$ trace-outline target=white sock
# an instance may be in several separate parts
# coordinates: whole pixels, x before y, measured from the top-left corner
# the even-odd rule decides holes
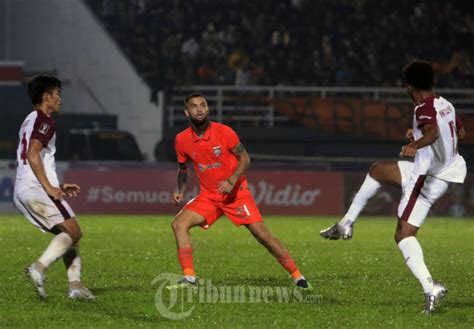
[[[63,260],[67,270],[68,280],[70,282],[80,282],[81,272],[81,262],[79,250],[79,244],[77,243],[69,249],[63,256]]]
[[[424,262],[423,252],[421,247],[415,236],[411,236],[404,239],[397,244],[402,253],[406,264],[409,268],[413,274],[420,282],[422,286],[425,293],[431,292],[433,288],[433,281],[431,275]]]
[[[38,260],[46,269],[59,258],[65,254],[67,250],[71,247],[73,242],[70,236],[63,232],[54,237],[47,248]]]
[[[344,225],[352,225],[356,220],[360,213],[368,202],[368,200],[374,196],[381,186],[381,185],[378,181],[374,179],[368,174],[367,174],[365,179],[359,190],[355,196],[353,200],[349,209],[344,216],[339,222],[339,224]]]

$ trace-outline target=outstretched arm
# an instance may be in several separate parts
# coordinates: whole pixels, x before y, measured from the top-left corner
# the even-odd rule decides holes
[[[426,124],[421,127],[423,136],[419,139],[408,144],[402,147],[400,154],[401,157],[414,157],[416,153],[417,149],[419,149],[432,144],[438,139],[438,128],[436,124]]]
[[[218,191],[222,194],[227,194],[231,192],[239,178],[240,178],[250,165],[250,157],[241,142],[231,150],[233,154],[237,157],[238,161],[237,167],[232,175],[225,181],[221,181],[218,186]]]
[[[175,205],[177,205],[183,200],[184,194],[185,189],[188,178],[188,167],[186,162],[178,164],[177,185],[176,189],[173,195],[173,200],[172,200]]]

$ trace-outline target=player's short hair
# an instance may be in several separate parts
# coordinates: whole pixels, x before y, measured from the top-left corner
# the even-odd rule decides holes
[[[185,108],[186,106],[188,101],[192,98],[198,97],[202,97],[202,98],[206,99],[204,95],[202,93],[198,92],[193,92],[189,94],[185,97],[184,104]]]
[[[44,93],[50,93],[57,88],[62,89],[62,86],[60,80],[53,76],[48,74],[43,73],[34,76],[29,80],[28,85],[28,94],[31,101],[33,105],[38,105],[42,103],[42,98]]]
[[[434,74],[434,70],[430,62],[423,60],[416,59],[412,61],[404,67],[403,72],[403,76],[406,84],[410,85],[415,88],[421,90],[429,90],[433,89],[435,79]]]

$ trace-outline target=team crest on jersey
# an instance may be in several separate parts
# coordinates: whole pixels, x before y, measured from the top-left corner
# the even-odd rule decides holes
[[[46,135],[49,130],[50,127],[49,124],[45,123],[41,123],[41,125],[39,127],[38,131],[42,134]]]
[[[215,155],[215,156],[219,157],[222,153],[222,151],[221,146],[215,146],[217,147],[213,147],[213,152]]]

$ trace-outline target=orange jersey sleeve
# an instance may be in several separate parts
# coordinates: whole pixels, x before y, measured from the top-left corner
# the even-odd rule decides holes
[[[223,131],[227,140],[227,147],[229,151],[233,151],[231,150],[240,143],[240,140],[238,136],[232,128],[228,126],[222,126],[224,127]]]
[[[177,135],[175,139],[175,149],[177,157],[177,162],[180,163],[184,163],[188,161],[189,159],[185,152],[183,150],[183,146],[181,140],[180,135]]]

